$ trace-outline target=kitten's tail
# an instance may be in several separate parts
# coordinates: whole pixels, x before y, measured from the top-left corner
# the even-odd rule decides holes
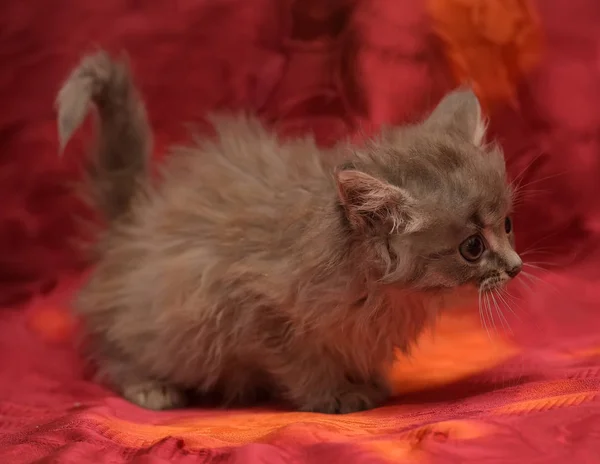
[[[96,156],[88,162],[87,169],[89,176],[89,192],[94,207],[98,208],[108,221],[112,221],[128,211],[137,188],[147,175],[152,143],[152,135],[147,118],[144,104],[133,82],[126,57],[116,60],[111,58],[104,50],[84,57],[65,82],[58,94],[55,103],[58,114],[58,129],[61,154],[72,135],[85,119],[91,102],[98,109],[100,132]]]

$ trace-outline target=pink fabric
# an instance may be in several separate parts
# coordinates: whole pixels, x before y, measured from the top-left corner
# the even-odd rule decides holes
[[[136,408],[83,378],[83,369],[71,347],[40,336],[31,315],[64,306],[69,289],[46,296],[64,276],[82,269],[70,241],[76,237],[76,217],[87,213],[73,196],[68,183],[76,179],[89,131],[79,136],[60,161],[52,102],[62,80],[81,55],[96,45],[129,52],[156,134],[157,152],[186,136],[184,122],[201,120],[208,111],[226,108],[254,110],[285,133],[314,131],[323,143],[384,122],[399,122],[414,117],[453,85],[429,33],[429,24],[421,3],[413,0],[285,0],[180,0],[77,2],[55,0],[51,3],[5,0],[0,17],[0,102],[0,199],[0,301],[5,308],[0,314],[0,461],[14,463],[47,462],[129,462],[146,463],[179,462],[300,463],[371,462],[494,463],[593,463],[600,457],[600,408],[596,397],[600,382],[599,298],[600,256],[599,150],[600,130],[600,4],[595,0],[537,1],[548,42],[541,66],[520,89],[520,110],[498,108],[492,116],[492,129],[505,148],[511,174],[523,173],[532,191],[518,210],[515,221],[520,250],[539,249],[527,259],[554,263],[546,284],[531,282],[532,291],[523,296],[521,320],[511,320],[520,354],[505,363],[454,384],[401,397],[391,407],[371,412],[351,427],[328,419],[317,428],[277,428],[259,439],[250,438],[255,415],[248,416],[228,440],[221,423],[219,439],[209,436],[210,424],[229,416],[225,412],[151,413]],[[180,424],[192,417],[204,426],[182,438]],[[63,324],[53,328],[58,340],[71,329]],[[166,438],[156,441],[162,426],[167,427]],[[25,308],[17,306],[33,296],[38,297]]]

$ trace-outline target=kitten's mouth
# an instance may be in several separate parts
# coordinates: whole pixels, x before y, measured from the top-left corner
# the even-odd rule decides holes
[[[492,276],[494,277],[489,277],[482,280],[479,286],[479,290],[483,292],[492,290],[502,288],[506,285],[507,281],[501,277],[497,276]]]

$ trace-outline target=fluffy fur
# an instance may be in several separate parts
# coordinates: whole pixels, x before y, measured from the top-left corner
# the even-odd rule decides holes
[[[502,285],[518,272],[521,260],[513,250],[512,230],[507,226],[511,197],[500,149],[482,145],[484,127],[476,97],[469,90],[459,90],[447,96],[425,122],[411,126],[387,129],[361,147],[342,145],[330,159],[346,159],[341,165],[330,167],[325,154],[309,139],[282,141],[251,117],[215,118],[216,137],[198,138],[192,146],[175,148],[163,167],[158,182],[152,182],[146,174],[149,133],[142,105],[125,64],[101,53],[83,58],[58,95],[59,131],[64,144],[83,119],[89,102],[95,102],[101,119],[100,152],[93,163],[91,188],[98,206],[111,222],[100,244],[100,258],[87,285],[81,291],[75,305],[92,340],[92,355],[112,384],[128,399],[147,408],[162,409],[185,405],[186,393],[217,394],[224,403],[254,401],[263,391],[284,399],[300,410],[343,414],[379,405],[390,395],[385,373],[393,359],[394,348],[409,349],[421,330],[460,288],[487,290]],[[473,261],[474,240],[478,236],[485,249]]]

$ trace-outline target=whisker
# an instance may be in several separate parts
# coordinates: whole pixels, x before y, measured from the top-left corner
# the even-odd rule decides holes
[[[524,204],[526,199],[527,200],[533,197],[542,195],[546,195],[552,192],[548,190],[534,189],[530,189],[528,190],[520,190],[516,192],[513,197],[513,206]]]
[[[539,283],[544,284],[554,291],[559,292],[557,288],[553,285],[541,278],[530,273],[523,271],[520,273],[526,278],[533,284]]]
[[[508,303],[508,300],[519,307],[520,310],[520,302],[523,302],[518,297],[509,293],[506,289],[502,288],[499,289],[502,295],[507,301]],[[515,317],[519,317],[517,313],[515,313],[510,305],[507,305],[507,307]]]
[[[555,263],[540,261],[528,261],[523,263],[523,266],[524,265],[536,268],[540,270],[548,272],[549,270],[542,267],[540,266],[551,266],[555,267],[559,266]]]
[[[497,305],[494,299],[493,289],[489,289],[488,293],[490,300],[490,311],[491,309],[494,314],[495,312],[495,316],[498,316],[498,310]],[[503,328],[504,328],[504,325],[502,320],[498,317]]]
[[[503,288],[499,288],[498,290],[497,288],[497,295],[500,299],[503,304],[504,304],[505,308],[509,310],[519,321],[521,321],[520,317],[514,311],[505,297],[506,296],[510,297],[510,295]]]
[[[496,335],[498,332],[493,315],[489,298],[489,292],[485,291],[484,295],[486,304],[485,305],[487,314],[488,314],[491,324],[492,328]]]
[[[581,252],[577,250],[572,250],[563,253],[560,249],[555,248],[554,251],[539,249],[531,250],[518,253],[526,263],[536,265],[556,268],[563,267],[572,263],[581,255]],[[536,259],[535,261],[525,258],[532,258]]]
[[[524,251],[519,253],[520,256],[526,256],[532,254],[539,254],[550,255],[555,254],[557,250],[556,247],[550,248],[547,247],[545,248],[528,249]],[[554,249],[554,252],[551,250]]]
[[[517,189],[518,189],[522,180],[523,177],[536,161],[538,161],[545,153],[540,151],[539,153],[532,158],[529,162],[514,179],[513,178],[509,185],[512,187],[516,184],[517,184]]]
[[[562,231],[557,230],[554,230],[554,231],[550,233],[539,239],[530,246],[530,248],[534,247],[544,241],[555,236]]]
[[[529,272],[525,271],[521,271],[521,274],[535,280],[535,281],[540,282],[547,283],[541,278]],[[534,265],[527,263],[523,263],[523,267],[529,267],[533,269],[540,270],[544,272],[551,272],[544,269]]]
[[[529,284],[523,279],[518,279],[518,282],[528,290],[529,290],[529,292],[533,293],[533,288],[529,286]],[[521,273],[523,275],[524,275],[522,271]]]
[[[499,290],[501,291],[504,296],[508,298],[516,304],[518,304],[518,302],[519,298],[517,296],[510,294],[506,288],[500,288]]]
[[[506,328],[512,335],[513,333],[512,329],[501,308],[496,299],[497,294],[497,289],[495,289],[491,294],[492,300],[495,306],[497,314],[499,315],[503,328]]]
[[[519,313],[523,313],[530,316],[526,318],[528,322],[532,324],[536,329],[540,330],[540,327],[538,319],[535,315],[530,312],[530,308],[524,306],[524,300],[512,294],[505,288],[499,288],[500,291],[504,297],[510,299],[517,307],[518,311],[516,311],[509,305],[506,306],[513,316],[515,316],[521,324],[525,322]],[[519,281],[521,284],[525,284],[520,278]],[[526,287],[530,290],[532,288]]]
[[[497,316],[498,316],[503,329],[504,329],[505,332],[506,330],[504,323],[504,322],[500,316],[498,305],[494,297],[494,289],[491,289],[489,293],[491,302],[494,306],[493,309],[494,309]]]
[[[529,186],[537,184],[548,180],[562,176],[563,176],[574,171],[574,170],[570,169],[572,170],[568,170],[553,174],[537,179],[534,180],[526,184],[518,186],[520,187],[518,188],[525,188]]]
[[[550,233],[532,243],[525,251],[519,253],[522,257],[531,254],[535,254],[558,255],[565,256],[568,262],[572,262],[580,256],[584,249],[583,247],[574,248],[572,247],[567,250],[564,246],[555,246],[537,247],[537,245],[541,244],[549,239],[566,231],[571,227],[572,227],[570,223],[562,227],[557,228]]]
[[[490,332],[487,325],[485,314],[483,313],[482,302],[482,291],[480,288],[478,291],[478,310],[480,318],[481,321],[486,331],[488,337],[491,341],[491,337]]]
[[[523,189],[519,190],[517,197],[520,196],[527,194],[542,193],[546,194],[552,192],[552,190],[546,189]]]
[[[536,265],[529,262],[525,263],[524,261],[523,266],[524,267],[528,267],[539,270],[544,271],[546,271],[546,269],[544,269],[541,267]]]

